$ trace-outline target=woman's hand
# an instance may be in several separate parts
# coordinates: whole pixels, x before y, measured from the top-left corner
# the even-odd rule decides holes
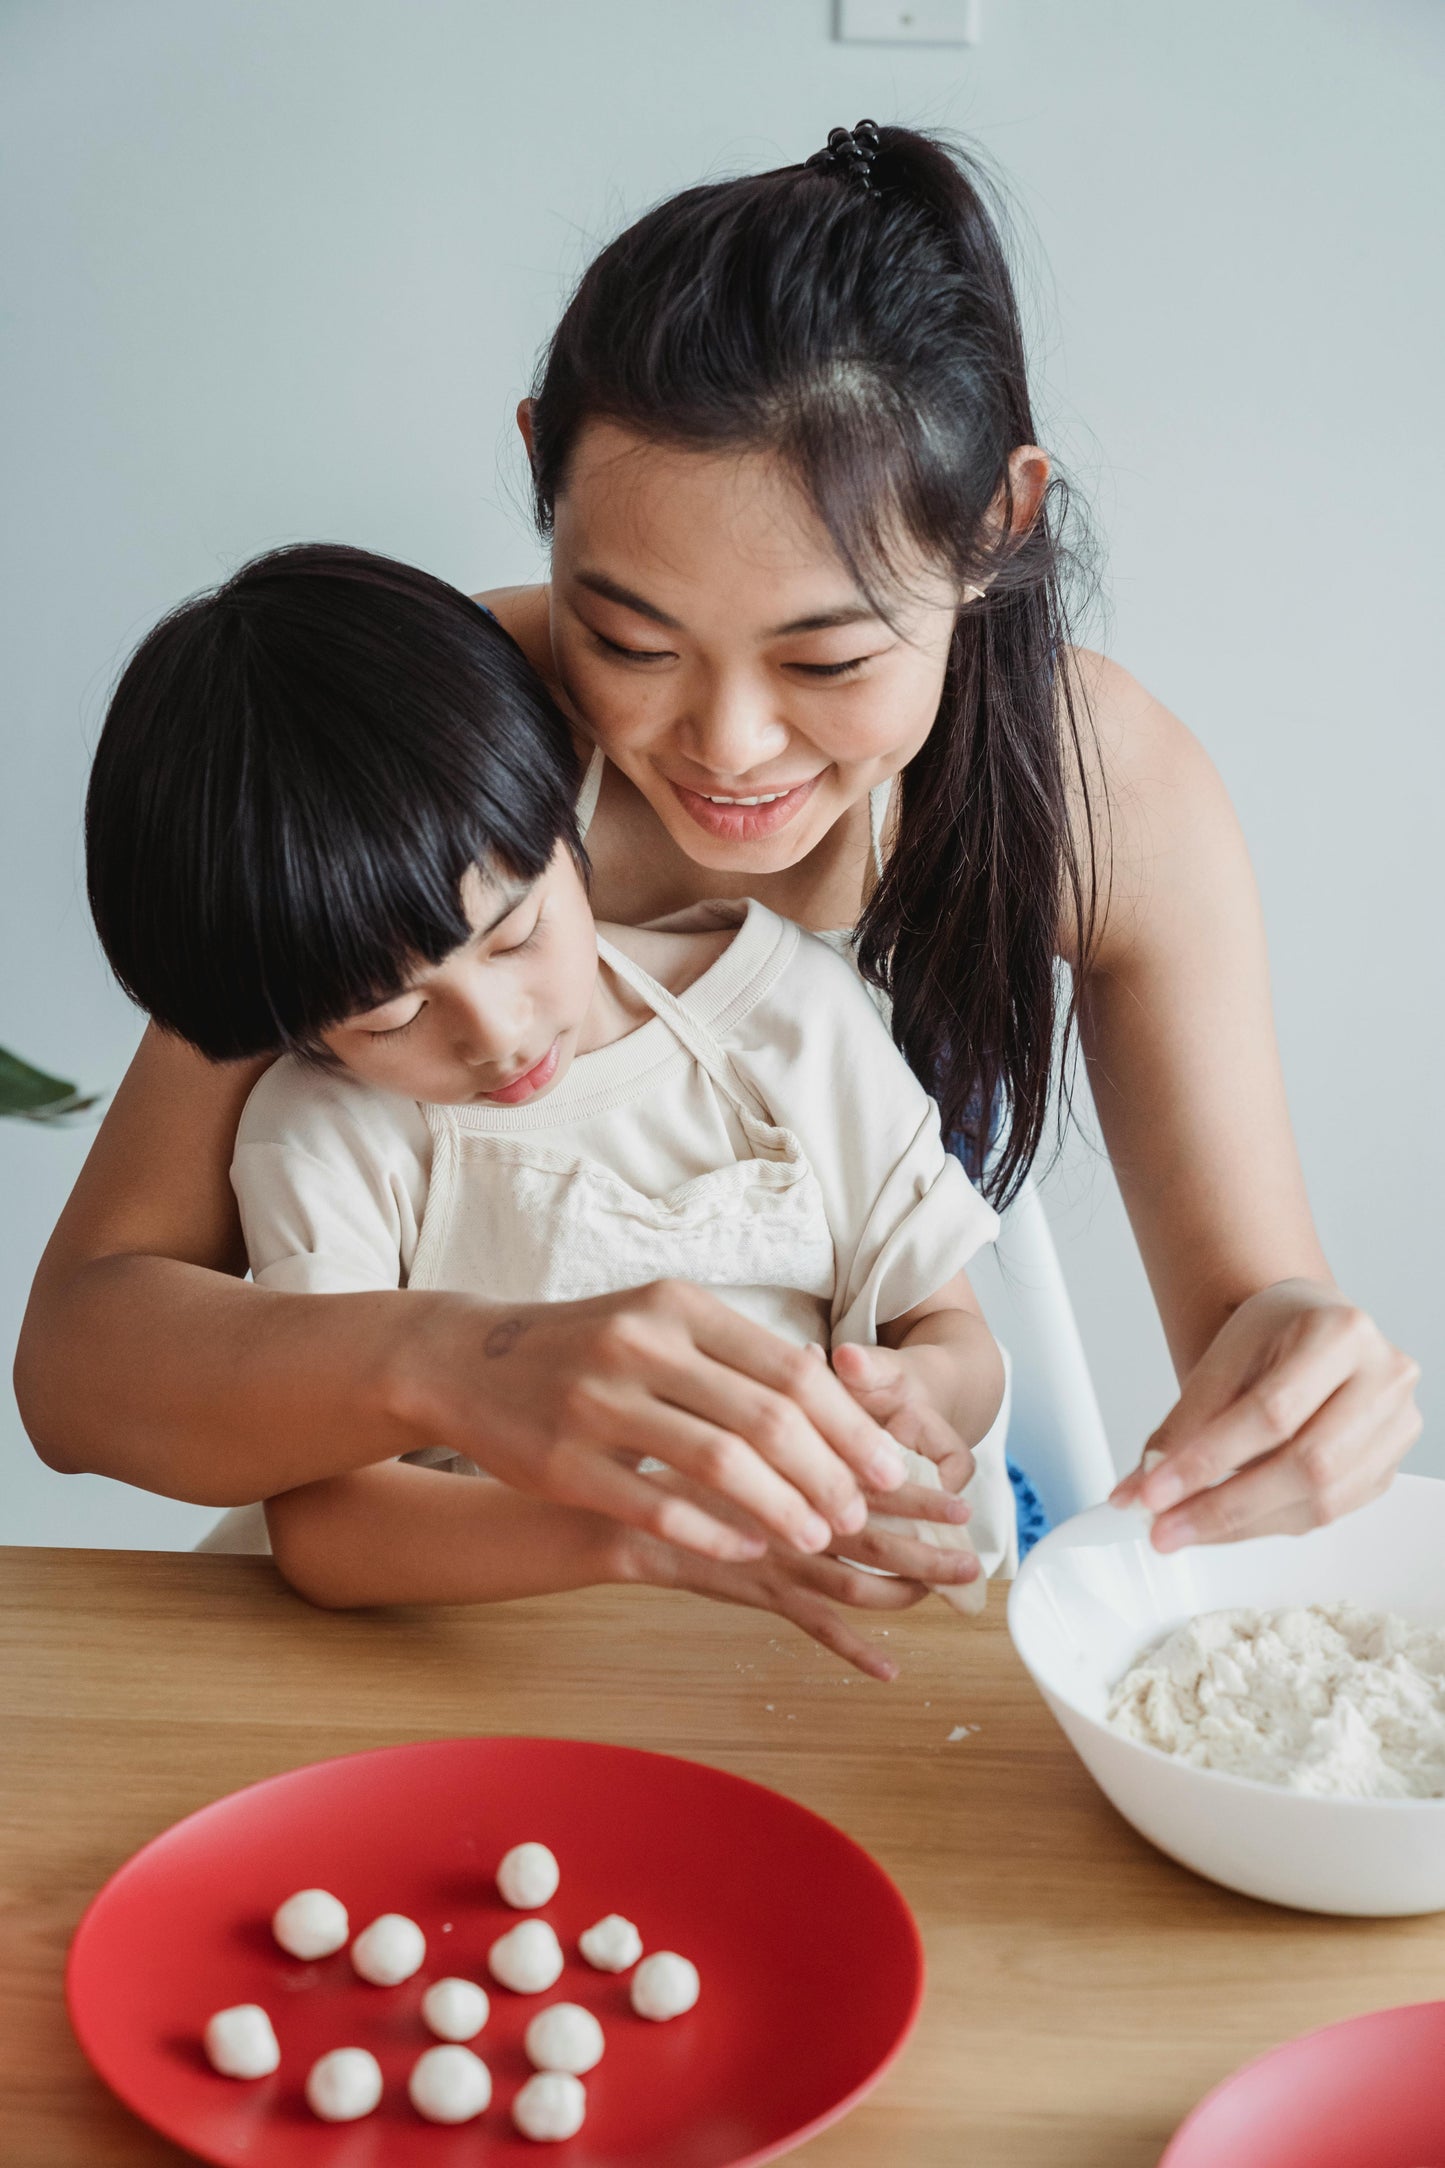
[[[1237,1308],[1187,1378],[1179,1400],[1149,1442],[1148,1452],[1164,1456],[1146,1475],[1141,1464],[1112,1494],[1116,1505],[1139,1504],[1158,1515],[1152,1532],[1155,1549],[1168,1552],[1193,1544],[1305,1531],[1362,1506],[1384,1491],[1422,1428],[1414,1397],[1419,1365],[1388,1342],[1371,1320],[1334,1289],[1316,1281],[1288,1280],[1260,1290]]]
[[[757,1560],[767,1547],[758,1529],[809,1555],[863,1528],[870,1497],[896,1498],[904,1463],[885,1431],[815,1356],[739,1315],[707,1290],[678,1281],[662,1281],[612,1296],[504,1310],[464,1299],[428,1297],[427,1324],[406,1349],[393,1402],[421,1445],[444,1444],[521,1491],[604,1514],[679,1547],[719,1560]],[[639,1457],[659,1460],[691,1486],[686,1496],[635,1472]]]
[[[634,1531],[624,1531],[621,1548],[624,1564],[617,1578],[650,1585],[681,1589],[717,1600],[769,1611],[791,1623],[865,1675],[890,1683],[898,1674],[898,1665],[874,1646],[846,1615],[848,1609],[877,1613],[894,1612],[914,1607],[929,1591],[919,1582],[904,1578],[882,1578],[833,1556],[804,1557],[772,1547],[758,1560],[742,1563],[703,1558]],[[944,1554],[928,1552],[931,1572]],[[852,1538],[853,1549],[862,1546],[865,1536]]]

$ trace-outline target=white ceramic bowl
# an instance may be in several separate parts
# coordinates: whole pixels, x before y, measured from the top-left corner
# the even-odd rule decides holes
[[[1225,1886],[1275,1903],[1318,1912],[1370,1916],[1408,1915],[1445,1909],[1445,1800],[1322,1799],[1191,1766],[1109,1729],[1103,1719],[1110,1690],[1141,1651],[1196,1613],[1238,1606],[1265,1608],[1343,1600],[1433,1623],[1445,1622],[1445,1482],[1401,1476],[1382,1499],[1305,1537],[1278,1537],[1162,1555],[1149,1546],[1145,1516],[1101,1506],[1066,1522],[1035,1547],[1012,1586],[1007,1613],[1014,1644],[1073,1746],[1105,1794],[1132,1825],[1169,1856]]]

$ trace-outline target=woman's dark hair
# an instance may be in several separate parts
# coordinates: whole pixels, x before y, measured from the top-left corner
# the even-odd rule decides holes
[[[858,930],[864,972],[892,995],[896,1042],[939,1100],[944,1122],[1001,1202],[1017,1191],[1042,1139],[1055,1068],[1057,942],[1062,914],[1073,914],[1079,957],[1088,959],[1095,930],[1095,816],[1063,596],[1065,488],[1056,478],[1032,522],[1015,529],[1008,454],[1035,440],[1019,311],[985,181],[974,160],[929,135],[863,123],[819,161],[689,190],[655,207],[603,251],[583,276],[544,358],[533,393],[533,477],[538,524],[548,532],[580,428],[590,419],[612,419],[648,438],[704,450],[763,449],[784,460],[808,494],[842,558],[885,617],[897,604],[899,543],[919,545],[963,587],[985,585],[985,598],[960,608],[937,724],[903,775],[898,840]]]
[[[516,645],[492,618],[440,579],[345,546],[307,545],[278,550],[250,562],[215,591],[181,605],[145,638],[118,682],[95,755],[86,807],[88,894],[102,946],[124,989],[162,1025],[217,1061],[287,1049],[314,1054],[325,1028],[389,997],[417,967],[438,962],[471,934],[459,889],[470,867],[534,881],[564,839],[581,858],[573,808],[579,772],[565,721]]]

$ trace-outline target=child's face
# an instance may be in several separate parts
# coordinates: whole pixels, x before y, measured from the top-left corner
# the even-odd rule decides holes
[[[372,1010],[348,1018],[322,1035],[326,1049],[348,1069],[378,1087],[427,1103],[519,1105],[553,1088],[570,1066],[597,982],[596,929],[575,862],[565,843],[559,843],[548,868],[532,886],[468,874],[460,894],[474,934],[462,946],[409,980],[406,989]]]

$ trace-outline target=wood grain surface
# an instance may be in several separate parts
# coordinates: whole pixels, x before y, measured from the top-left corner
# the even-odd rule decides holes
[[[0,1551],[0,1951],[0,2160],[12,2168],[157,2168],[186,2158],[134,2120],[91,2075],[69,2033],[60,1994],[65,1948],[86,1901],[127,1855],[184,1814],[248,1782],[330,1755],[398,1741],[479,1732],[553,1734],[661,1748],[757,1779],[823,1813],[868,1848],[901,1884],[928,1946],[929,1986],[921,2024],[898,2066],[847,2121],[793,2156],[814,2168],[1152,2168],[1193,2101],[1241,2061],[1299,2030],[1393,2002],[1445,1996],[1445,1921],[1338,1922],[1274,1909],[1213,1888],[1153,1852],[1105,1804],[1035,1694],[1006,1637],[1001,1589],[976,1625],[932,1602],[887,1629],[904,1674],[891,1688],[865,1682],[765,1616],[656,1592],[607,1590],[480,1611],[331,1615],[311,1611],[282,1588],[266,1560],[15,1549]]]

